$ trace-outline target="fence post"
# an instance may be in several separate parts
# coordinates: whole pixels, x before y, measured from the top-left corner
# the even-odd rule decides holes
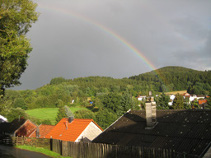
[[[50,138],[50,150],[53,151],[53,140],[54,139]]]

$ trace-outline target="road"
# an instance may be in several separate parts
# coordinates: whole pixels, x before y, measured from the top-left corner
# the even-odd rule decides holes
[[[0,158],[49,158],[51,157],[38,153],[29,151],[18,149],[13,147],[0,145]]]

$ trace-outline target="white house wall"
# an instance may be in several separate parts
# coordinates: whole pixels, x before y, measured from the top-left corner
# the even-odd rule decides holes
[[[91,122],[87,127],[81,134],[77,139],[75,142],[79,142],[82,138],[87,138],[91,141],[101,133],[102,133],[102,130],[98,127],[94,124],[96,123]]]

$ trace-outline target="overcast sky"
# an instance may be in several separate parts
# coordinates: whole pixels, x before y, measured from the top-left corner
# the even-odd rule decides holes
[[[181,66],[198,70],[211,70],[211,0],[173,0],[169,1],[163,0],[158,0],[154,1],[148,0],[33,0],[38,4],[37,11],[40,12],[39,20],[34,24],[27,35],[30,38],[33,49],[28,60],[28,66],[21,78],[22,85],[14,89],[35,89],[49,83],[52,78],[57,77],[63,77],[67,79],[71,79],[79,77],[96,76],[107,76],[117,78],[127,77],[151,71],[153,67],[158,68],[166,66]],[[116,34],[120,38],[125,40],[138,50],[144,56],[150,61],[146,63],[129,47],[118,39],[111,32]],[[105,28],[111,31],[110,34]]]

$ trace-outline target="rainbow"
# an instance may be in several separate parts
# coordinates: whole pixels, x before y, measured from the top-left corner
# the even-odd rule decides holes
[[[128,41],[118,34],[116,33],[111,29],[85,16],[72,11],[57,7],[46,5],[39,3],[39,5],[38,6],[43,9],[51,11],[55,11],[59,13],[66,14],[64,15],[69,15],[77,19],[83,20],[84,21],[95,26],[95,27],[108,34],[113,38],[114,38],[118,41],[137,56],[152,70],[154,70],[154,71],[159,78],[160,80],[163,84],[166,83],[164,78],[162,76],[158,71],[156,71],[157,69],[152,63],[151,61],[147,59],[141,51],[140,51]]]

